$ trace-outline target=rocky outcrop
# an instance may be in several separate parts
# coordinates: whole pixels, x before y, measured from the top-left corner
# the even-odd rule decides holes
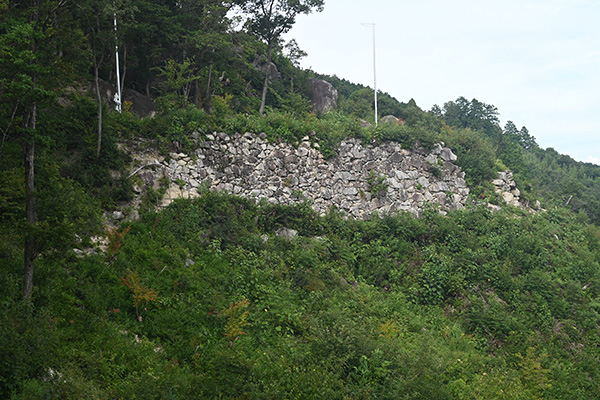
[[[404,119],[395,117],[394,115],[387,115],[381,118],[381,122],[384,123],[400,125],[400,126],[405,125],[405,123]]]
[[[330,83],[319,79],[310,78],[309,80],[311,99],[313,106],[313,111],[316,113],[326,113],[335,110],[337,107],[338,92]]]
[[[377,146],[371,145],[363,146],[357,139],[347,139],[341,143],[336,156],[326,161],[320,152],[318,143],[306,136],[297,148],[285,143],[274,144],[267,142],[265,133],[258,135],[249,133],[230,136],[223,133],[207,134],[207,140],[200,143],[194,154],[172,153],[169,159],[152,159],[146,155],[141,163],[147,165],[133,172],[143,184],[136,190],[143,191],[144,187],[156,187],[158,181],[167,177],[170,184],[161,205],[166,206],[174,199],[198,196],[199,189],[217,190],[271,203],[288,204],[309,201],[317,212],[324,214],[333,206],[354,218],[365,218],[376,212],[381,215],[404,210],[419,216],[428,203],[438,204],[441,211],[463,208],[469,193],[462,170],[453,163],[457,157],[440,143],[430,151],[411,151],[403,149],[398,143],[387,143]]]
[[[520,197],[520,192],[513,177],[513,173],[509,170],[498,172],[497,178],[492,181],[492,182],[495,187],[495,192],[500,195],[505,203],[514,206],[521,206]]]

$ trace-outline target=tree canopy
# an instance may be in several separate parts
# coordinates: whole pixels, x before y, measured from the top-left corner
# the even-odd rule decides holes
[[[237,3],[243,12],[248,15],[247,23],[250,31],[266,42],[267,46],[267,55],[266,59],[265,76],[259,114],[263,114],[265,106],[271,68],[273,46],[279,41],[281,35],[289,31],[295,22],[297,15],[310,13],[314,11],[322,11],[324,0],[240,0]]]

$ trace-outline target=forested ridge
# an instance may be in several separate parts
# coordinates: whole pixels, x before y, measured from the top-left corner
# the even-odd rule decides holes
[[[458,98],[424,111],[411,99],[403,102],[386,93],[379,92],[378,116],[394,115],[399,122],[374,124],[373,89],[297,67],[303,52],[294,41],[281,40],[299,15],[318,12],[328,5],[321,0],[213,0],[0,1],[0,398],[183,399],[193,398],[444,399],[592,399],[600,393],[600,166],[576,161],[554,149],[541,149],[528,129],[509,122],[502,128],[496,107],[475,99]],[[334,156],[341,139],[353,137],[368,145],[394,140],[407,149],[426,148],[443,141],[456,154],[472,196],[466,208],[442,215],[433,203],[420,218],[400,213],[354,221],[334,209],[319,217],[307,201],[291,207],[262,203],[200,188],[200,198],[176,201],[163,210],[155,207],[164,190],[148,190],[139,209],[139,220],[125,219],[115,226],[110,214],[127,211],[140,183],[130,172],[130,147],[148,146],[166,156],[171,152],[189,153],[211,133],[264,133],[269,141],[295,144],[310,134],[325,158]],[[312,110],[310,78],[326,80],[338,90],[338,107],[327,114]],[[507,206],[492,184],[499,171],[512,170],[521,195],[522,207]],[[141,118],[126,92],[154,103],[154,117]],[[122,112],[115,111],[118,50]]]

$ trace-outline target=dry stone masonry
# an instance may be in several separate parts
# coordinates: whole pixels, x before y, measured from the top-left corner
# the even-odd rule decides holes
[[[520,199],[520,192],[513,177],[513,173],[509,170],[505,170],[497,173],[497,179],[493,180],[492,182],[495,187],[495,192],[501,196],[505,203],[517,207],[521,206]]]
[[[269,143],[264,133],[258,135],[249,133],[230,135],[223,133],[208,134],[206,139],[193,154],[171,153],[169,159],[144,160],[152,168],[140,169],[137,173],[145,186],[157,186],[157,182],[166,176],[170,185],[161,205],[165,206],[178,197],[196,197],[202,186],[212,190],[222,191],[270,203],[292,204],[308,200],[317,212],[324,214],[333,206],[352,217],[364,219],[376,211],[379,215],[403,211],[419,215],[428,203],[438,204],[441,210],[458,209],[464,207],[469,192],[464,179],[464,173],[453,162],[457,159],[450,149],[438,144],[429,152],[402,149],[398,143],[385,143],[378,146],[371,145],[363,146],[357,139],[347,139],[340,144],[336,156],[326,161],[320,152],[318,143],[306,136],[297,147],[284,143]]]

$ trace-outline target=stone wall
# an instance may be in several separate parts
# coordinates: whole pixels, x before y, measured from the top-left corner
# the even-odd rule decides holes
[[[333,206],[355,218],[364,218],[375,212],[383,214],[405,210],[419,216],[427,203],[437,203],[442,211],[464,207],[469,191],[462,171],[453,163],[457,157],[440,143],[429,152],[403,150],[398,143],[387,143],[377,146],[362,146],[357,139],[347,139],[341,143],[336,156],[325,161],[314,138],[305,137],[297,147],[284,143],[268,143],[265,134],[256,135],[249,133],[230,136],[223,133],[216,133],[207,137],[193,154],[171,153],[168,159],[151,156],[138,157],[138,166],[132,174],[141,178],[135,190],[142,193],[147,186],[157,188],[162,178],[168,178],[170,184],[161,206],[165,206],[178,197],[196,197],[201,186],[271,203],[291,204],[309,200],[316,211],[323,215]]]
[[[505,203],[517,207],[521,206],[520,201],[520,192],[513,177],[513,173],[509,170],[497,172],[497,178],[492,181],[492,182],[495,187],[495,192],[501,196]]]

